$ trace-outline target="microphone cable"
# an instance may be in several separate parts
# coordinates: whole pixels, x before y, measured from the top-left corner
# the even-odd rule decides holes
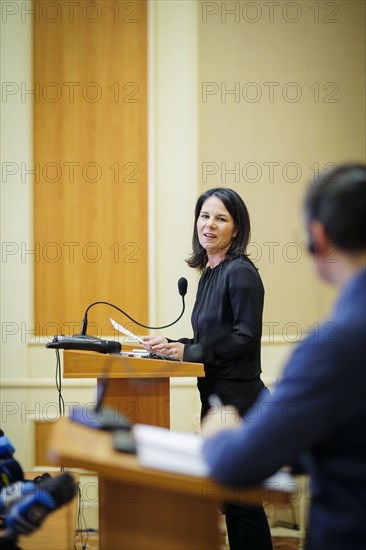
[[[58,402],[59,416],[61,420],[65,415],[65,404],[64,399],[62,393],[62,383],[61,362],[59,349],[55,349],[56,355],[56,367],[55,378],[56,388],[58,392]],[[64,466],[60,463],[60,471],[64,473],[65,469]]]
[[[89,537],[89,533],[86,521],[84,514],[84,502],[82,496],[80,485],[78,487],[78,506],[77,521],[77,525],[76,536],[79,535],[80,540],[81,550],[86,550]],[[75,544],[74,545],[74,550],[78,550]],[[86,537],[84,541],[84,533],[86,533]]]
[[[145,328],[154,330],[158,330],[167,328],[173,325],[179,321],[183,315],[185,311],[185,302],[183,296],[183,307],[181,312],[177,319],[171,323],[161,326],[151,326],[141,323],[128,314],[123,310],[117,306],[112,303],[105,301],[96,301],[89,305],[84,315],[82,323],[82,329],[80,334],[84,336],[86,335],[87,324],[88,320],[87,315],[88,312],[91,307],[100,304],[107,305],[115,309],[124,315],[133,322],[139,326]]]
[[[186,278],[182,277],[178,280],[178,289],[179,293],[182,298],[182,302],[183,306],[180,314],[176,320],[168,324],[160,326],[152,326],[143,324],[136,320],[131,316],[123,310],[117,306],[109,302],[105,301],[96,301],[90,304],[87,308],[84,314],[84,317],[82,321],[81,330],[80,334],[85,337],[88,323],[88,312],[90,308],[96,305],[101,304],[107,305],[115,309],[124,315],[133,322],[137,324],[138,326],[149,329],[156,330],[164,329],[172,326],[180,320],[183,315],[185,311],[185,297],[187,290],[188,283]]]
[[[58,398],[59,414],[60,418],[64,417],[65,415],[65,406],[64,399],[62,395],[62,380],[61,365],[60,354],[59,349],[55,349],[56,355],[56,373],[55,378],[56,384],[56,388],[58,392]]]

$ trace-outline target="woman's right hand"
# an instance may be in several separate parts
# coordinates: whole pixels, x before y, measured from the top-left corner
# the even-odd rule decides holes
[[[168,343],[168,342],[167,338],[159,336],[151,335],[141,338],[144,342],[144,346],[147,351],[153,351],[158,346]]]

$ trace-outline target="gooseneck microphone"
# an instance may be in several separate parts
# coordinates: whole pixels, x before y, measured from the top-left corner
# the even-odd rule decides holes
[[[92,307],[96,305],[101,304],[107,305],[112,307],[120,312],[130,319],[131,321],[144,328],[155,330],[165,329],[172,326],[180,320],[184,313],[185,309],[185,302],[184,298],[187,292],[188,283],[186,278],[182,277],[178,281],[178,290],[181,297],[182,295],[182,310],[178,318],[174,321],[168,324],[161,326],[151,326],[143,324],[133,318],[128,314],[124,311],[110,302],[102,301],[98,301],[94,302],[88,306],[85,312],[81,327],[81,332],[80,336],[86,336],[87,327],[88,323],[88,312]]]
[[[86,335],[88,323],[88,311],[94,306],[100,304],[108,305],[123,314],[133,322],[144,328],[155,330],[165,329],[173,325],[179,321],[183,315],[185,310],[185,296],[187,292],[188,283],[186,278],[182,277],[178,281],[178,290],[181,297],[182,295],[182,311],[176,320],[168,324],[161,326],[151,326],[143,324],[136,320],[123,310],[110,302],[104,301],[96,301],[90,304],[86,310],[82,321],[80,334],[70,336],[58,335],[54,336],[53,341],[46,344],[46,348],[83,350],[104,353],[119,353],[122,347],[120,342],[103,340],[99,338]]]
[[[182,277],[178,280],[178,290],[180,295],[184,298],[187,292],[188,283],[186,278]]]
[[[99,338],[86,335],[76,335],[70,336],[60,335],[56,335],[51,342],[46,344],[46,348],[63,349],[69,349],[91,351],[107,354],[108,353],[119,353],[122,347],[120,342],[115,341],[103,340]]]

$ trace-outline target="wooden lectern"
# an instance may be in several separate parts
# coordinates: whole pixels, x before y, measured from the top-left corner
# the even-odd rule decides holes
[[[111,434],[72,423],[62,418],[52,429],[49,448],[49,457],[51,461],[60,462],[69,467],[80,467],[95,471],[105,480],[100,496],[100,521],[99,532],[100,550],[219,550],[218,515],[218,503],[227,500],[252,504],[262,502],[284,505],[289,503],[291,495],[277,486],[276,490],[263,488],[237,489],[221,486],[209,478],[196,477],[145,468],[140,465],[135,456],[117,452],[113,449]]]
[[[103,377],[108,376],[108,382],[103,405],[117,410],[122,414],[126,415],[133,423],[141,423],[170,428],[170,377],[201,377],[205,376],[203,364],[144,358],[127,357],[119,355],[106,355],[93,352],[77,351],[63,351],[64,378],[97,378],[98,393],[102,387]]]
[[[114,409],[128,417],[134,423],[140,423],[170,428],[170,377],[204,377],[204,368],[202,364],[143,358],[126,357],[121,355],[106,355],[93,352],[73,351],[63,351],[63,378],[97,378],[98,395],[104,388],[103,406]],[[98,472],[99,484],[99,516],[100,550],[117,550],[121,548],[135,548],[140,550],[140,546],[116,545],[115,541],[120,538],[120,523],[122,510],[128,526],[136,518],[134,510],[138,507],[136,491],[140,494],[144,489],[132,482],[120,483],[106,478],[103,469],[90,467]],[[149,516],[153,522],[156,512],[154,502],[152,500]],[[106,388],[103,387],[106,375],[108,378]],[[166,511],[168,522],[170,505]],[[118,536],[114,534],[113,528],[118,530]],[[135,530],[139,532],[139,526],[135,524]]]

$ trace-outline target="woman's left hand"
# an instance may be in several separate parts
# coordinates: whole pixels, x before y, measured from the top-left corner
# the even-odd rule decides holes
[[[157,345],[154,346],[154,352],[161,353],[164,355],[168,355],[173,357],[174,359],[178,359],[179,361],[183,361],[184,347],[185,347],[183,343],[177,342],[171,342],[169,343],[164,343]]]

